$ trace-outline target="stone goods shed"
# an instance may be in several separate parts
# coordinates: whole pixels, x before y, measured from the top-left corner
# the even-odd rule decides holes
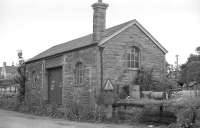
[[[155,79],[161,80],[164,78],[165,70],[165,55],[168,51],[136,20],[135,19],[110,28],[105,28],[106,12],[108,5],[99,0],[98,2],[93,4],[92,6],[94,10],[93,23],[93,33],[65,43],[54,46],[30,59],[26,63],[26,72],[27,76],[26,89],[26,94],[30,97],[32,101],[36,101],[39,99],[50,103],[63,104],[67,104],[74,101],[83,104],[87,104],[94,103],[94,97],[103,90],[108,80],[112,85],[115,92],[119,92],[122,87],[125,86],[132,87],[131,81],[133,81],[141,67],[150,68],[154,68],[153,75]]]

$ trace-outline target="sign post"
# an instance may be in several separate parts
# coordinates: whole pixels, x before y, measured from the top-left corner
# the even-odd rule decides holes
[[[107,79],[106,84],[104,87],[105,94],[106,98],[105,96],[104,99],[106,102],[107,106],[106,107],[106,111],[105,109],[106,113],[106,118],[108,119],[112,117],[112,111],[113,113],[112,105],[115,99],[113,89],[114,91],[114,88],[110,80],[108,80]]]

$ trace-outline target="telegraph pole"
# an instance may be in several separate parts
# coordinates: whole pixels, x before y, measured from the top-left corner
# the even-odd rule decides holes
[[[176,80],[178,78],[179,70],[179,55],[176,55]]]

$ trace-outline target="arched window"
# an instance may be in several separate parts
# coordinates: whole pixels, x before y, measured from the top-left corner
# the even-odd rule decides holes
[[[126,54],[126,58],[127,66],[128,68],[132,68],[136,69],[139,68],[140,62],[140,52],[139,48],[138,48],[134,46],[135,47],[131,47],[131,48]]]
[[[77,62],[79,63],[76,63],[75,68],[75,85],[79,85],[83,83],[84,77],[84,67],[82,63],[81,62]]]
[[[33,71],[32,74],[32,88],[37,88],[37,76],[36,71]]]

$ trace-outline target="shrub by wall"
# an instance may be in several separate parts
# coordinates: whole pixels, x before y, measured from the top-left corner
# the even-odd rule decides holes
[[[172,124],[172,125],[168,127],[173,128],[179,127],[182,128],[198,128],[200,127],[199,122],[200,124],[200,98],[198,97],[194,98],[188,97],[183,97],[185,98],[176,99],[176,100],[171,102],[170,104],[171,110],[172,111],[176,114],[177,120],[176,124]]]

